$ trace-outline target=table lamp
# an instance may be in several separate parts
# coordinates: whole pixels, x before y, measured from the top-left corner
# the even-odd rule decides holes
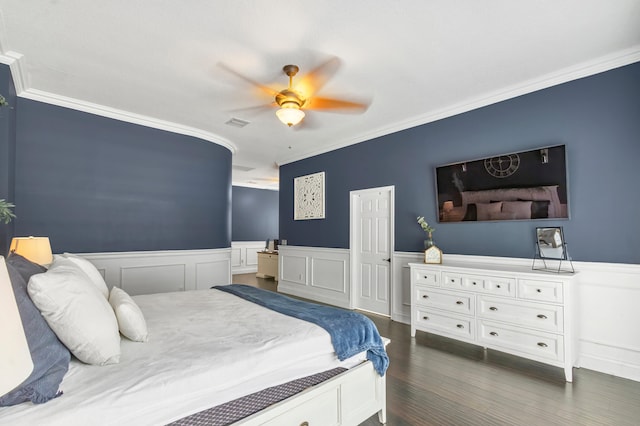
[[[16,253],[35,263],[42,265],[47,265],[53,262],[53,258],[49,238],[47,237],[36,237],[31,236],[27,237],[13,237],[10,247],[10,253]]]

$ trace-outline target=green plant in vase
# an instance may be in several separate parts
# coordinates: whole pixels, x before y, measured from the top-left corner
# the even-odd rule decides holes
[[[435,228],[430,225],[426,222],[425,218],[421,216],[420,216],[418,217],[417,218],[417,223],[421,226],[422,230],[426,232],[427,234],[427,238],[424,243],[425,245],[425,249],[426,249],[434,245],[432,237],[432,234],[435,230]]]
[[[8,224],[12,219],[16,217],[14,213],[13,213],[11,209],[15,207],[15,205],[2,199],[0,199],[0,221],[6,223],[4,224]]]

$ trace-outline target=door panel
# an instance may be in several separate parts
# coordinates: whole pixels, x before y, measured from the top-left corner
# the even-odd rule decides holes
[[[354,284],[356,288],[356,294],[355,307],[384,315],[390,315],[390,291],[391,225],[391,192],[388,188],[383,190],[372,190],[359,192],[356,196],[355,213],[355,221],[358,230],[358,234],[355,239],[357,247],[352,248],[357,256],[358,267],[356,269],[359,273]]]

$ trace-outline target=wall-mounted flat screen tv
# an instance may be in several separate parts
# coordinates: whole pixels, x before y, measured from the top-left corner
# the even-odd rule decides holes
[[[520,152],[497,155],[489,157],[436,167],[437,202],[439,222],[490,221],[512,220],[569,219],[566,152],[564,144]]]

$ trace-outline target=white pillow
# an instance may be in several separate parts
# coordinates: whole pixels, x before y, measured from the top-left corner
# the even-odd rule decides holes
[[[118,363],[120,356],[120,338],[116,317],[109,303],[95,286],[89,283],[89,278],[70,260],[60,259],[45,273],[33,275],[29,281],[27,289],[32,300],[61,342],[80,360],[88,364],[101,365]]]
[[[87,275],[89,279],[100,291],[107,300],[109,296],[109,291],[104,279],[100,273],[94,265],[88,260],[76,255],[69,253],[64,253],[63,257],[71,261],[75,264]]]
[[[480,221],[491,220],[491,215],[500,214],[502,206],[502,202],[496,202],[494,203],[476,203],[477,213],[477,220]]]
[[[531,219],[531,209],[532,201],[504,201],[502,204],[502,212],[508,212],[514,214],[514,219]]]
[[[148,332],[146,322],[142,312],[133,299],[123,290],[117,287],[113,287],[110,294],[109,301],[115,313],[119,328],[121,334],[133,341],[144,342],[148,341]]]

